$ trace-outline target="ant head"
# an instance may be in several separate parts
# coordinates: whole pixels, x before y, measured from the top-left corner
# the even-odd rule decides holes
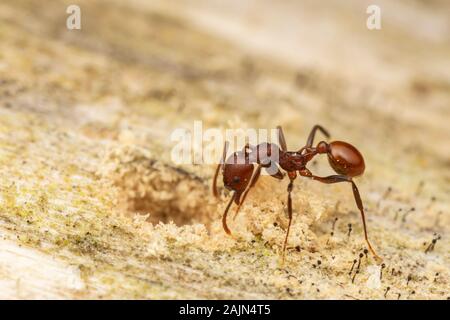
[[[245,190],[250,180],[253,173],[254,165],[248,162],[248,157],[245,152],[239,151],[230,157],[225,164],[223,170],[223,181],[226,188],[230,190],[236,191],[237,194],[235,199],[238,203],[240,194]]]
[[[328,144],[324,142],[320,142],[317,146],[319,153],[327,153],[329,162],[334,171],[339,174],[345,175],[351,177],[359,176],[363,173],[365,169],[365,165],[363,157],[359,151],[355,147],[348,143],[341,141],[335,141]]]

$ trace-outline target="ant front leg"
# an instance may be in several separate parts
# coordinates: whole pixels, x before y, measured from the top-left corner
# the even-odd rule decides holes
[[[376,259],[382,260],[376,253],[372,247],[368,238],[367,228],[366,225],[364,209],[360,194],[358,189],[356,185],[353,181],[352,178],[344,175],[333,175],[325,177],[316,176],[312,174],[309,170],[305,168],[305,169],[299,171],[300,175],[303,176],[308,177],[312,179],[323,183],[330,184],[344,182],[348,182],[352,184],[352,188],[355,201],[360,212],[363,224],[364,234],[366,242],[370,250]]]
[[[248,185],[244,192],[241,200],[237,208],[236,209],[233,219],[234,220],[238,214],[242,205],[244,202],[250,189],[255,185],[257,181],[260,176],[262,166],[260,165],[258,165],[256,169],[253,173]]]
[[[283,179],[283,175],[279,169],[275,162],[269,160],[268,162],[266,161],[267,155],[267,149],[260,149],[263,147],[267,148],[267,146],[263,146],[265,144],[261,144],[255,147],[248,143],[244,146],[243,153],[244,151],[246,161],[251,163],[256,162],[257,164],[256,170],[253,173],[243,193],[242,198],[235,212],[233,219],[234,220],[238,214],[251,188],[253,188],[260,176],[262,168],[265,168],[266,172],[271,176],[278,179]]]
[[[268,167],[262,165],[258,165],[255,171],[252,176],[248,185],[244,192],[241,200],[237,208],[233,217],[233,221],[236,218],[239,212],[241,207],[247,196],[251,188],[253,188],[259,178],[261,173],[261,169],[264,167],[267,173],[272,177],[280,180],[284,178],[284,176],[280,170],[276,165],[272,165],[276,167],[272,169],[272,166]],[[274,170],[276,172],[271,172]]]
[[[243,193],[240,202],[237,207],[234,215],[233,220],[235,219],[239,212],[241,207],[245,200],[249,191],[256,183],[260,176],[261,170],[261,165],[258,165],[256,169],[257,170],[254,170],[248,184]],[[252,148],[249,143],[246,143],[243,149],[245,156],[246,161],[251,161],[249,158],[249,154],[250,154],[249,150],[253,149]]]

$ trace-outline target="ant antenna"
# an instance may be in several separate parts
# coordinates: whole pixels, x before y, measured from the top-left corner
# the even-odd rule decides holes
[[[234,192],[233,195],[230,200],[226,208],[222,218],[222,224],[225,231],[228,235],[231,235],[231,232],[227,225],[227,223],[226,221],[228,212],[232,204],[236,197],[236,192]]]

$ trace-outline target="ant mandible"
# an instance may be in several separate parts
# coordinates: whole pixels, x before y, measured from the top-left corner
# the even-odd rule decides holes
[[[284,178],[284,174],[280,170],[280,168],[286,171],[290,180],[287,188],[288,196],[287,202],[289,221],[282,251],[282,259],[284,259],[289,232],[292,221],[292,200],[291,196],[294,181],[298,175],[317,181],[328,184],[343,182],[351,183],[355,201],[362,218],[365,240],[371,252],[377,260],[381,260],[372,247],[368,238],[363,204],[357,187],[352,178],[362,175],[365,169],[364,159],[359,151],[351,144],[341,141],[335,141],[328,143],[322,140],[313,148],[313,142],[317,130],[321,131],[326,137],[330,137],[329,132],[319,125],[315,125],[310,132],[305,146],[298,151],[288,151],[281,126],[277,126],[279,145],[272,143],[261,143],[256,146],[246,144],[242,151],[235,152],[226,158],[229,142],[225,142],[222,158],[215,172],[212,189],[214,196],[218,198],[217,185],[217,179],[220,168],[222,170],[224,186],[234,192],[224,212],[222,219],[223,228],[226,233],[232,235],[227,225],[227,214],[233,202],[238,206],[235,213],[234,219],[239,211],[248,193],[257,181],[263,167],[273,177],[280,180]],[[322,177],[314,175],[306,167],[307,163],[317,154],[327,154],[330,165],[337,175]],[[277,159],[271,156],[278,152]]]

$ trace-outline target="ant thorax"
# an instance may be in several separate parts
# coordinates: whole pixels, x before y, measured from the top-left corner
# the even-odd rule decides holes
[[[277,163],[279,159],[280,153],[281,151],[277,145],[272,143],[262,143],[255,146],[248,147],[249,155],[249,159],[251,163],[257,163],[263,166],[263,167],[267,167],[271,165],[271,163]]]
[[[279,162],[280,167],[286,171],[290,172],[300,170],[304,168],[306,164],[310,159],[304,155],[298,152],[290,151],[281,151],[280,149]]]

